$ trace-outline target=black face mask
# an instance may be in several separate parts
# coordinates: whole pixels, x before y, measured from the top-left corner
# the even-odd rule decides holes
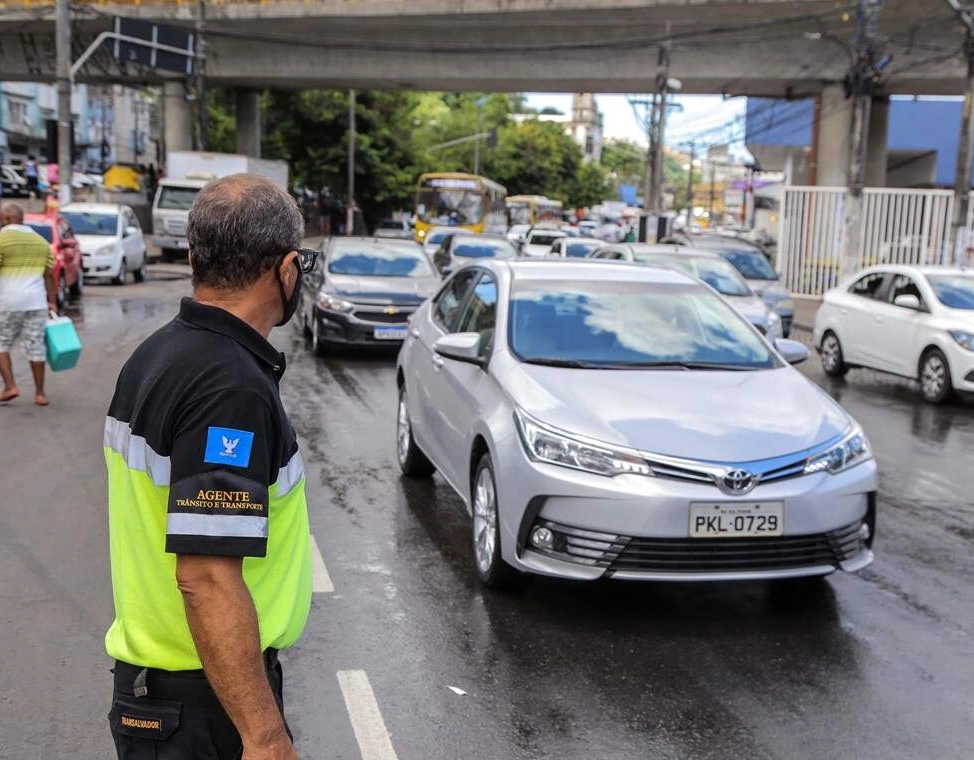
[[[276,266],[276,274],[278,281],[283,312],[283,316],[276,326],[284,326],[293,316],[298,306],[303,276],[303,272],[297,262],[297,260],[293,260],[292,263],[296,268],[298,275],[292,292],[290,298],[287,296],[284,284],[280,274],[280,266]]]

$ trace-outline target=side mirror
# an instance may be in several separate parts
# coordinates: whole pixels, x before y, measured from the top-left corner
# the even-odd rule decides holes
[[[130,225],[125,228],[124,233],[124,237],[129,237],[134,235],[138,233],[138,229],[135,225]]]
[[[439,355],[452,360],[476,365],[482,367],[486,365],[486,360],[481,354],[481,337],[479,333],[473,332],[449,334],[441,337],[434,343],[434,351]]]
[[[902,294],[894,298],[893,305],[900,307],[917,311],[921,311],[921,303],[919,298],[913,294]]]
[[[448,277],[453,274],[454,270],[453,266],[448,264],[448,265],[443,266],[441,270],[441,274],[444,279]]]
[[[792,365],[800,364],[809,358],[809,351],[805,345],[797,341],[783,338],[775,340],[775,347],[785,360],[787,362]]]

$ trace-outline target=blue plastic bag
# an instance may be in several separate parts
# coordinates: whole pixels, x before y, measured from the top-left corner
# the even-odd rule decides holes
[[[80,338],[70,318],[66,317],[52,317],[46,322],[45,335],[47,350],[47,361],[53,372],[61,371],[73,368],[79,360],[82,346]]]

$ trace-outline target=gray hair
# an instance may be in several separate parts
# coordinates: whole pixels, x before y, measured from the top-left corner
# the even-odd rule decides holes
[[[249,174],[235,174],[212,181],[202,188],[190,208],[187,232],[194,286],[205,285],[222,289],[242,289],[254,283],[282,256],[300,247],[304,231],[303,219],[295,201],[282,189],[266,178]]]

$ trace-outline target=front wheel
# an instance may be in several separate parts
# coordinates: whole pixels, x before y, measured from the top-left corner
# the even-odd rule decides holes
[[[949,400],[954,395],[949,366],[946,358],[940,350],[935,348],[929,350],[924,356],[921,361],[919,376],[922,394],[925,401],[934,404],[940,404]]]
[[[137,283],[141,283],[146,281],[147,277],[147,257],[143,256],[142,262],[140,267],[134,273],[134,281]]]
[[[397,419],[397,458],[400,468],[404,474],[410,477],[429,477],[434,473],[435,467],[417,445],[413,437],[408,410],[406,391],[404,386],[399,389],[399,397]]]
[[[82,296],[84,288],[84,275],[83,271],[79,269],[78,276],[75,283],[70,286],[69,291],[72,298],[78,298]]]
[[[58,279],[56,293],[56,303],[59,312],[63,311],[67,304],[69,299],[69,291],[67,286],[66,277],[62,271]]]
[[[838,338],[833,332],[830,331],[825,333],[821,345],[821,355],[822,367],[826,374],[832,377],[840,377],[845,375],[849,370],[849,366],[845,363],[842,348]]]
[[[327,348],[320,336],[320,332],[319,321],[316,315],[312,315],[311,342],[311,349],[314,355],[320,357],[324,357],[327,352]]]
[[[123,285],[126,283],[128,270],[126,260],[123,258],[119,266],[119,271],[115,278],[113,278],[113,283],[116,285]]]
[[[496,484],[491,457],[488,452],[482,456],[477,466],[473,480],[471,497],[473,518],[472,523],[472,536],[475,564],[478,576],[484,585],[493,589],[513,589],[523,584],[525,576],[503,561],[501,547],[501,535]]]

